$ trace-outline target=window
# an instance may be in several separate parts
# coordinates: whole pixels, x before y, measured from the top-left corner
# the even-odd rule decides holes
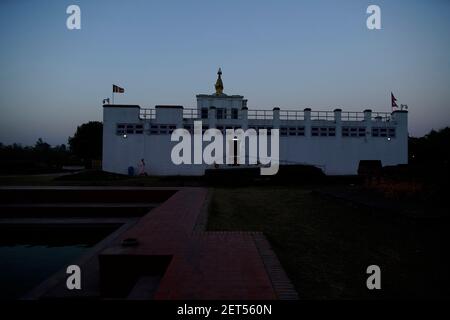
[[[144,130],[144,128],[143,124],[117,124],[116,127],[116,133],[117,135],[132,134],[143,134]]]
[[[208,117],[208,108],[201,108],[201,118],[203,119],[207,119]]]
[[[365,137],[366,135],[366,128],[364,127],[350,127],[346,126],[348,127],[342,127],[342,136],[345,137]]]
[[[222,108],[218,108],[217,111],[217,119],[224,119],[225,117],[225,112],[223,111],[226,111]]]
[[[176,129],[176,125],[168,124],[159,124],[161,125],[152,124],[150,127],[150,135],[173,134],[171,133]]]
[[[375,137],[384,137],[395,138],[396,134],[396,131],[394,127],[373,127],[372,130],[372,136]]]
[[[280,130],[280,136],[304,136],[305,134],[304,127],[300,126],[302,127],[281,127]]]
[[[168,125],[159,125],[159,133],[157,134],[166,134],[168,133],[167,126]]]
[[[329,136],[335,136],[335,127],[312,127],[311,130],[311,136],[322,136],[320,137]]]
[[[159,132],[159,127],[156,125],[151,125],[150,134],[158,134]]]
[[[142,124],[139,124],[135,125],[135,134],[143,134],[143,126]]]
[[[319,134],[319,128],[317,127],[312,127],[311,130],[311,136],[318,136]]]
[[[231,111],[231,118],[234,119],[238,119],[238,110],[237,108],[233,108]]]
[[[395,137],[396,135],[396,133],[395,128],[388,128],[388,136],[391,137]]]

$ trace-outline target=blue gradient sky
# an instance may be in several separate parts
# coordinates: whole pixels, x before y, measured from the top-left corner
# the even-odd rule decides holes
[[[213,92],[217,68],[222,66],[225,93],[246,95],[250,107],[267,108],[278,106],[289,109],[310,107],[317,110],[331,110],[339,106],[344,110],[361,111],[365,108],[381,111],[390,111],[390,91],[394,92],[400,103],[408,103],[410,110],[410,134],[417,136],[450,124],[450,0],[363,1],[359,0],[249,1],[214,0],[184,1],[44,1],[1,0],[0,5],[0,142],[32,144],[40,137],[52,144],[66,143],[68,136],[73,134],[78,124],[102,118],[101,100],[111,95],[111,83],[125,87],[126,93],[117,97],[116,103],[140,104],[143,108],[165,103],[195,106],[195,94]],[[372,32],[366,28],[366,9],[369,4],[378,4],[382,11],[382,30]],[[82,12],[82,30],[69,31],[66,27],[66,7],[71,4],[79,4]]]

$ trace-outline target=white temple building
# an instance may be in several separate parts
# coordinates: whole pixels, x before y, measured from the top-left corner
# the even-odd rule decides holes
[[[316,166],[329,175],[356,175],[360,160],[380,160],[383,166],[402,164],[406,164],[408,160],[408,138],[407,111],[399,110],[391,113],[366,110],[359,112],[345,112],[340,109],[332,111],[314,111],[308,108],[301,110],[282,110],[276,107],[271,110],[253,110],[247,108],[247,101],[242,95],[228,95],[223,92],[222,72],[219,68],[214,94],[197,94],[197,108],[189,108],[173,105],[158,105],[150,109],[142,108],[137,105],[119,105],[111,104],[103,105],[103,171],[126,174],[133,171],[137,174],[141,159],[145,159],[145,172],[150,175],[203,175],[207,168],[218,167],[206,164],[174,164],[171,158],[172,148],[179,142],[171,141],[171,133],[178,128],[183,128],[193,133],[194,121],[202,121],[203,131],[213,127],[224,132],[228,129],[267,129],[269,133],[273,129],[279,129],[279,165],[303,164]],[[239,154],[241,144],[246,142],[235,139],[231,144],[224,142],[224,155],[232,147],[235,155]],[[246,163],[250,162],[248,152],[246,152]],[[229,167],[230,165],[223,164],[219,167]],[[231,165],[238,164],[233,160]]]

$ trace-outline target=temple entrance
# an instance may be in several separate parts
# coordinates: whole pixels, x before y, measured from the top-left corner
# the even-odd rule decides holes
[[[237,166],[240,164],[238,162],[240,150],[239,149],[239,140],[236,138],[233,139],[233,140],[228,143],[228,153],[227,158],[228,156],[228,162],[230,165]]]
[[[238,152],[239,152],[238,145],[238,140],[236,139],[237,140],[233,140],[233,151],[234,149],[233,158],[233,165],[236,166],[238,165],[238,155],[239,157]]]

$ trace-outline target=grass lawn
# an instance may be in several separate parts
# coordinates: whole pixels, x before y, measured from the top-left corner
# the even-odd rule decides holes
[[[299,294],[302,299],[392,298],[449,296],[448,288],[450,284],[448,272],[450,265],[446,256],[449,252],[448,225],[434,222],[419,222],[402,218],[396,218],[356,207],[346,203],[311,193],[311,188],[305,187],[267,187],[215,188],[209,212],[208,230],[241,231],[264,231]],[[366,286],[366,268],[373,264],[380,266],[382,290],[369,291]]]

